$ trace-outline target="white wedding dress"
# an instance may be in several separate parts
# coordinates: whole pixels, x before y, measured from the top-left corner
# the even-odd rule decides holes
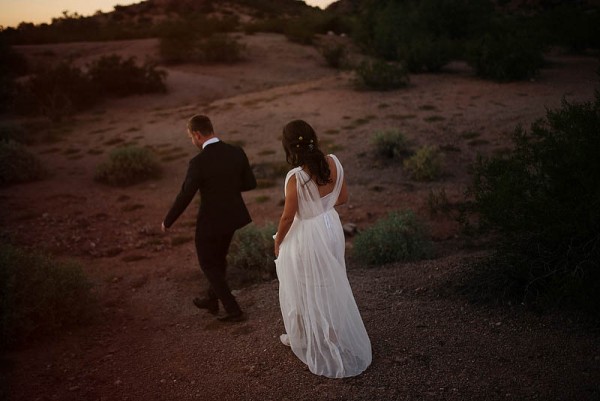
[[[280,246],[279,256],[275,262],[280,285],[279,292],[281,310],[289,344],[295,355],[307,365],[312,373],[334,378],[340,378],[358,375],[370,365],[372,358],[371,344],[356,304],[347,276],[344,258],[345,248],[344,234],[339,216],[334,207],[339,195],[343,180],[343,169],[338,159],[332,155],[328,155],[336,162],[337,178],[334,190],[321,199],[316,185],[300,167],[292,169],[287,175],[285,183],[295,174],[297,180],[298,210],[292,225]]]

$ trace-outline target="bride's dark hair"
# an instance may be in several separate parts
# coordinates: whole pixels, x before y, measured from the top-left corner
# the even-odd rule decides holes
[[[284,126],[282,143],[286,154],[286,159],[289,164],[295,167],[302,166],[306,166],[318,185],[324,185],[331,182],[331,172],[324,154],[319,148],[316,133],[309,124],[302,120],[294,120]]]

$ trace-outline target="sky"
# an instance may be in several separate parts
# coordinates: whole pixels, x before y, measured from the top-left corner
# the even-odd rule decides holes
[[[61,16],[63,11],[67,10],[71,13],[77,12],[79,14],[85,16],[93,15],[96,11],[100,10],[104,12],[112,11],[115,5],[126,5],[140,2],[140,0],[0,0],[0,26],[5,27],[15,27],[21,22],[32,22],[36,24],[45,22],[49,23],[53,18]],[[305,0],[306,4],[323,8],[335,1],[333,0]]]

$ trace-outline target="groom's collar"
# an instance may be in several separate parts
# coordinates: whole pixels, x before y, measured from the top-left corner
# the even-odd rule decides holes
[[[202,148],[203,149],[207,148],[205,147],[211,144],[216,143],[220,141],[219,138],[215,137],[213,138],[212,138],[203,143]]]

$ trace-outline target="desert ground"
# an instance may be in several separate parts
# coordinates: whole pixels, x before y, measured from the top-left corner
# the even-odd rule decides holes
[[[503,84],[480,80],[464,62],[451,63],[441,74],[412,75],[409,88],[386,92],[356,90],[353,72],[330,69],[314,47],[295,45],[276,33],[240,36],[246,47],[244,61],[233,65],[193,65],[161,66],[168,71],[167,94],[136,96],[108,101],[70,120],[64,132],[31,145],[51,174],[44,180],[0,189],[0,221],[17,243],[79,261],[92,281],[102,315],[93,323],[55,338],[41,339],[9,353],[3,361],[10,400],[564,400],[600,400],[600,347],[599,334],[564,312],[535,313],[523,305],[495,306],[472,304],[451,291],[470,262],[488,251],[477,239],[465,240],[451,216],[430,216],[427,201],[430,192],[444,189],[450,202],[461,202],[470,179],[468,167],[478,154],[488,155],[510,146],[510,133],[544,116],[547,108],[558,108],[563,97],[571,101],[589,101],[598,85],[598,58],[554,53],[548,55],[549,63],[534,81]],[[359,377],[337,380],[314,376],[278,339],[283,330],[278,301],[277,280],[242,288],[235,293],[249,316],[248,322],[227,325],[196,309],[191,301],[206,284],[197,264],[192,238],[196,209],[194,202],[167,235],[160,231],[160,223],[180,187],[189,159],[197,152],[186,135],[186,120],[197,112],[209,115],[221,140],[242,144],[257,171],[266,171],[285,162],[279,138],[283,125],[293,119],[305,119],[315,128],[325,150],[336,154],[344,165],[351,201],[338,209],[343,222],[365,229],[390,210],[411,208],[429,224],[437,255],[431,260],[374,267],[361,266],[348,257],[348,275],[373,346],[373,364]],[[439,145],[444,151],[444,177],[436,182],[420,183],[410,179],[399,164],[376,157],[371,141],[375,132],[397,129],[405,134],[415,149],[423,145]],[[96,168],[113,148],[129,143],[152,147],[163,158],[163,177],[128,188],[107,187],[92,180]],[[31,61],[72,57],[81,65],[103,55],[136,56],[138,60],[159,57],[156,39],[117,42],[60,44],[18,47]],[[276,222],[282,209],[284,175],[266,174],[276,185],[244,193],[255,224]],[[44,138],[47,133],[43,128],[34,135]],[[346,244],[351,255],[352,237]]]

